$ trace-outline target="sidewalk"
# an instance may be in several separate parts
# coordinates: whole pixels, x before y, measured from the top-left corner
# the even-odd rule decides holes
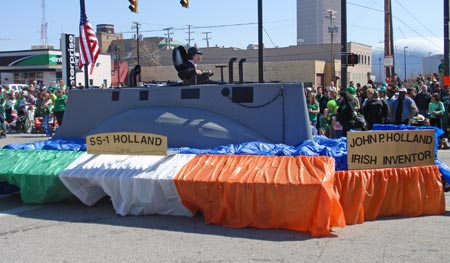
[[[2,148],[7,145],[10,144],[16,144],[30,142],[44,141],[49,139],[52,137],[46,137],[45,134],[37,134],[17,133],[9,133],[6,138],[0,139],[0,148]]]

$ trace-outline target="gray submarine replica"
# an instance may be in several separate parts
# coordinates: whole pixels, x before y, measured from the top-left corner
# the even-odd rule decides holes
[[[101,133],[120,132],[134,132],[160,134],[167,137],[168,148],[187,147],[203,149],[226,145],[257,141],[266,143],[295,145],[312,138],[303,84],[299,83],[220,83],[196,85],[174,85],[134,88],[81,90],[71,89],[63,123],[55,133],[54,138],[85,138],[90,135]],[[175,68],[179,72],[182,64],[187,62],[186,50],[180,46],[173,50],[173,60]]]

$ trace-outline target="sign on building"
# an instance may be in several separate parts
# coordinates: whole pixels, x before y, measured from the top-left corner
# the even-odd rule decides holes
[[[75,35],[71,34],[62,34],[61,40],[62,40],[61,50],[62,52],[62,67],[63,65],[62,71],[63,79],[67,86],[76,86],[76,66],[77,58],[75,52],[76,43],[75,40]]]

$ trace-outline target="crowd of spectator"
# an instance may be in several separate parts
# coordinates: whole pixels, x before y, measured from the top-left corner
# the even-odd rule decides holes
[[[18,91],[13,90],[7,85],[1,85],[0,100],[0,138],[5,138],[7,131],[12,130],[19,132],[29,133],[36,132],[43,132],[47,136],[52,136],[55,127],[62,124],[65,109],[68,97],[69,90],[61,79],[59,82],[53,82],[49,87],[44,83],[38,84],[38,81],[33,81],[27,86]]]
[[[329,86],[316,88],[310,87],[305,89],[307,100],[308,113],[312,127],[318,134],[333,138],[338,138],[346,135],[349,130],[362,129],[356,125],[358,117],[363,116],[366,124],[363,130],[372,130],[375,124],[386,124],[424,126],[434,126],[444,130],[444,137],[448,137],[450,98],[450,87],[446,86],[443,89],[437,74],[431,74],[426,77],[419,75],[416,80],[404,84],[399,80],[376,84],[370,81],[362,86],[359,82],[355,85],[351,80],[347,87],[336,87],[332,81]]]

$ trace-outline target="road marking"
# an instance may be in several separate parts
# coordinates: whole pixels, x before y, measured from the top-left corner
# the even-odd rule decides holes
[[[43,206],[22,206],[11,209],[2,211],[0,211],[0,217],[10,216],[15,215],[17,216],[18,214],[34,210],[36,210],[42,207]]]

